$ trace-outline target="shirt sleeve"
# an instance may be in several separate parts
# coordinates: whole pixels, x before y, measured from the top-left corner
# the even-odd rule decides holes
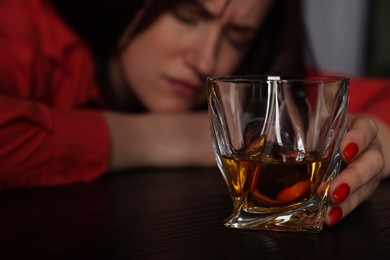
[[[20,187],[33,187],[59,185],[93,180],[102,175],[108,168],[110,153],[110,145],[108,129],[101,113],[96,111],[88,110],[51,109],[45,105],[32,101],[25,101],[0,95],[0,189]]]
[[[353,78],[353,76],[350,80],[350,87],[349,110],[351,113],[364,114],[371,115],[376,117],[387,123],[390,127],[390,79],[382,78]]]

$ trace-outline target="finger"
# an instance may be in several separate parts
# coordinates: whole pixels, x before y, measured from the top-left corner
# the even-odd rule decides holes
[[[350,195],[345,201],[340,204],[336,206],[329,206],[325,218],[325,224],[331,226],[336,224],[342,219],[352,212],[355,208],[363,202],[369,197],[370,197],[376,188],[379,184],[378,178],[375,178],[370,181],[364,186],[352,193]]]
[[[354,161],[334,179],[329,188],[330,200],[329,205],[325,219],[325,223],[328,225],[333,225],[346,216],[361,203],[371,195],[379,184],[381,179],[381,174],[383,169],[384,161],[383,157],[379,150],[375,149],[369,149]]]
[[[355,158],[370,145],[375,138],[377,137],[378,131],[376,124],[373,120],[368,117],[362,116],[353,118],[351,122],[348,130],[345,136],[341,142],[340,147],[341,156],[345,162],[349,162]]]
[[[336,205],[341,203],[347,198],[349,194],[353,193],[358,190],[369,182],[374,178],[381,179],[381,174],[383,170],[384,164],[384,159],[382,154],[379,149],[375,148],[375,146],[372,146],[363,153],[355,160],[346,167],[332,182],[329,188],[329,195],[330,203]]]

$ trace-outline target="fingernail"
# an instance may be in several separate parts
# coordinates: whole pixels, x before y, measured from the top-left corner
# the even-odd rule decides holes
[[[329,224],[334,225],[339,222],[343,214],[342,209],[338,207],[335,207],[330,210],[329,215],[331,222],[331,223]]]
[[[358,145],[355,143],[351,143],[347,145],[343,152],[347,160],[350,161],[354,158],[357,153],[358,153],[359,149]]]
[[[343,202],[347,197],[350,193],[350,188],[348,184],[344,183],[340,185],[334,190],[333,195],[334,199],[336,200],[336,204],[339,204]]]

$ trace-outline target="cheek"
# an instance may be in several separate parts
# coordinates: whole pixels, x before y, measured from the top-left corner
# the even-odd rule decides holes
[[[140,84],[137,82],[141,81],[144,77],[144,72],[146,71],[144,59],[140,59],[143,55],[143,53],[130,50],[128,50],[123,53],[121,61],[124,77],[126,80],[127,85],[134,89],[137,93],[137,86]]]
[[[130,42],[126,49],[122,58],[123,62],[126,66],[126,71],[128,75],[133,75],[137,78],[137,75],[144,75],[149,73],[154,74],[158,68],[163,68],[176,50],[174,40],[176,35],[172,35],[172,29],[166,21],[168,19],[159,19],[156,23],[140,34]]]
[[[125,74],[138,74],[140,70],[141,72],[143,69],[143,65],[144,67],[143,61],[143,60],[145,60],[140,58],[144,56],[142,49],[136,52],[137,48],[130,48],[123,53],[122,58],[122,62]]]
[[[149,79],[152,74],[156,72],[156,68],[158,67],[158,51],[153,43],[154,41],[149,39],[148,37],[142,37],[132,41],[122,54],[121,59],[123,68],[123,72],[128,84],[134,88],[139,87],[139,83]]]

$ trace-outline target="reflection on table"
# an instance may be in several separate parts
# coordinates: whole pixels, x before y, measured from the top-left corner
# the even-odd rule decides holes
[[[233,259],[264,258],[269,259],[386,259],[390,256],[390,181],[384,182],[369,201],[363,204],[348,217],[334,227],[325,227],[321,233],[315,234],[246,231],[226,228],[221,222],[230,214],[232,205],[223,181],[217,169],[196,169],[141,169],[111,174],[95,182],[42,189],[24,190],[10,190],[0,192],[0,254],[2,259],[13,258],[67,258],[74,257],[103,258],[150,258],[157,259],[166,258],[177,259],[181,258],[202,259],[206,258]]]

